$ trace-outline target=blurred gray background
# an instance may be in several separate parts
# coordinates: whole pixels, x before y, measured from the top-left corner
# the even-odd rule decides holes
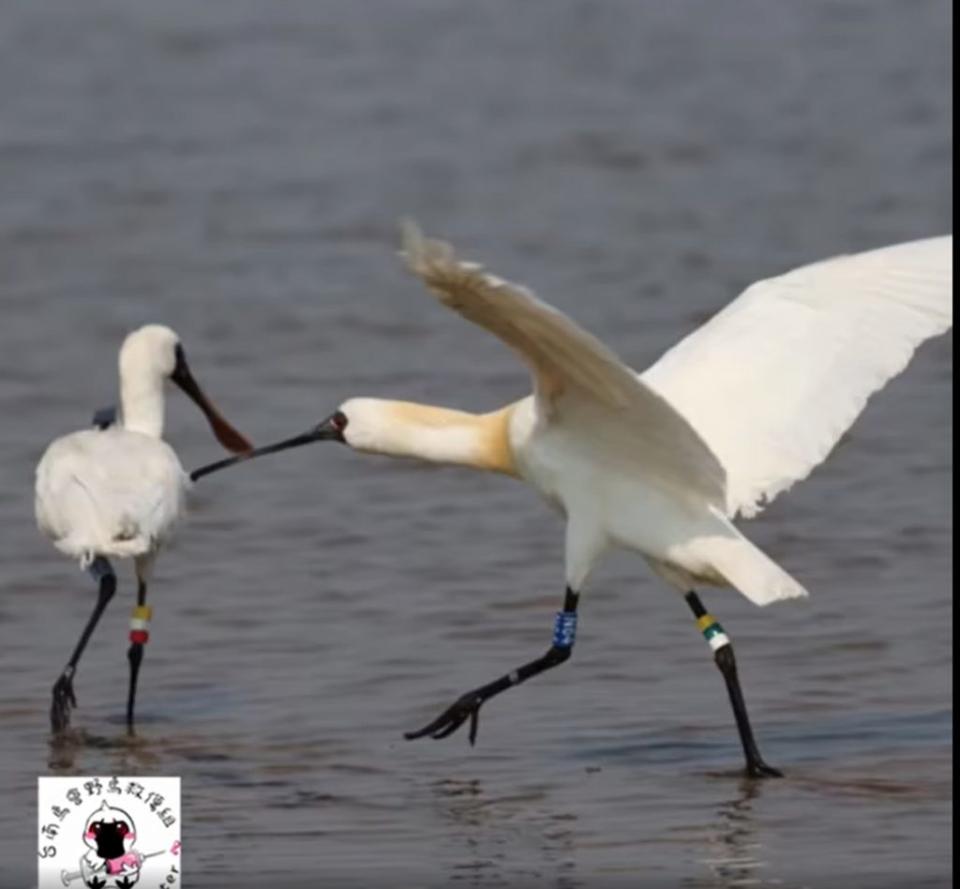
[[[87,424],[92,410],[116,399],[116,351],[127,330],[157,320],[179,331],[198,377],[231,420],[258,442],[299,432],[354,394],[400,397],[488,410],[529,391],[525,371],[498,342],[437,306],[399,266],[397,220],[406,215],[566,310],[640,369],[756,279],[828,256],[951,230],[950,4],[924,0],[461,2],[434,0],[0,3],[0,663],[0,885],[30,885],[35,866],[35,781],[38,773],[182,775],[186,886],[366,886],[937,886],[949,884],[951,731],[951,339],[935,340],[874,402],[831,461],[749,526],[748,533],[813,591],[809,602],[760,610],[727,590],[703,594],[736,641],[744,686],[764,752],[789,777],[757,785],[739,778],[740,752],[722,683],[684,605],[634,557],[610,557],[584,594],[578,651],[570,664],[488,704],[475,750],[459,735],[442,742],[401,740],[462,692],[542,652],[562,593],[562,525],[528,490],[510,480],[396,464],[318,445],[208,479],[176,547],[160,560],[149,600],[157,609],[140,685],[141,738],[123,741],[129,571],[78,672],[74,743],[49,746],[48,692],[94,603],[93,584],[37,534],[32,517],[32,469],[50,438]],[[220,455],[199,413],[173,395],[167,433],[188,468]]]

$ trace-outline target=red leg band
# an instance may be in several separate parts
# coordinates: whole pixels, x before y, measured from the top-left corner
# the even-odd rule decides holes
[[[130,642],[137,644],[146,644],[149,638],[149,632],[145,630],[130,630]]]

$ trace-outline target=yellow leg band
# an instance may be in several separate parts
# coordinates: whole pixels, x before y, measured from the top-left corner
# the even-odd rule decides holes
[[[132,616],[133,618],[145,621],[149,621],[152,616],[152,607],[145,605],[139,605],[134,608]]]
[[[706,614],[697,619],[697,623],[698,629],[702,632],[715,623],[717,623],[716,619],[711,614]]]

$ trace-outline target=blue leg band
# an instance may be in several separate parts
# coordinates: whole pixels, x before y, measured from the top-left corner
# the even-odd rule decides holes
[[[573,611],[562,611],[557,613],[555,620],[552,643],[554,647],[561,648],[572,648],[575,642],[577,622],[577,612]]]

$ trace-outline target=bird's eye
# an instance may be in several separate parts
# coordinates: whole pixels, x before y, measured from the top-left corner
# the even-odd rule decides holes
[[[89,832],[95,835],[99,833],[102,826],[100,822],[93,822],[89,828]]]
[[[336,430],[342,432],[346,427],[348,423],[348,420],[345,414],[341,411],[337,411],[331,418],[331,423]]]
[[[120,837],[123,838],[130,832],[128,827],[125,822],[120,822],[117,827],[117,831]]]

